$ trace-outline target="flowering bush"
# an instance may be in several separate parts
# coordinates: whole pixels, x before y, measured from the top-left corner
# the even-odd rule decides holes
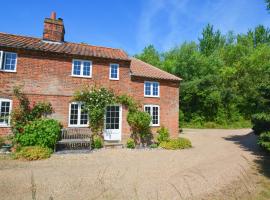
[[[89,118],[89,125],[92,131],[95,135],[98,134],[102,133],[102,131],[104,127],[104,122],[105,108],[109,105],[113,104],[115,101],[115,97],[113,92],[104,88],[98,88],[94,87],[89,90],[88,88],[87,88],[75,93],[74,98],[75,101],[79,101],[84,103],[84,109],[88,112]]]

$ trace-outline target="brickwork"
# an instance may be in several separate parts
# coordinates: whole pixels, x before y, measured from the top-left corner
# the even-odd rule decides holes
[[[81,89],[86,86],[93,86],[95,85],[113,89],[118,94],[128,94],[132,96],[143,104],[155,104],[160,106],[160,124],[168,127],[172,136],[177,138],[178,132],[179,89],[179,83],[174,81],[164,80],[161,81],[157,80],[160,84],[160,98],[144,98],[144,81],[152,79],[142,78],[132,78],[130,75],[130,62],[110,59],[85,57],[74,57],[30,51],[11,49],[0,49],[12,51],[18,53],[17,64],[17,70],[14,74],[0,71],[0,98],[8,98],[12,99],[12,90],[14,86],[23,86],[23,92],[27,94],[31,102],[50,101],[54,109],[54,113],[52,117],[60,121],[64,127],[68,127],[69,104],[72,100],[72,96],[74,92]],[[92,72],[92,78],[71,77],[72,61],[74,58],[91,60],[93,65]],[[123,108],[122,125],[122,137],[125,141],[130,135],[130,130],[126,120],[127,112],[126,108]],[[119,63],[119,80],[109,80],[109,67],[110,63]],[[6,134],[10,132],[8,128],[0,128],[0,134]],[[152,128],[154,134],[157,128]],[[15,100],[13,108],[17,105]]]

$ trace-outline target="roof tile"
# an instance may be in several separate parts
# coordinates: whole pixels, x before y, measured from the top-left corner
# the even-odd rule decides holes
[[[149,64],[142,61],[136,58],[132,57],[131,60],[131,74],[134,76],[144,77],[156,79],[160,79],[177,81],[183,80],[182,79],[176,76],[162,70]]]
[[[123,50],[114,48],[100,47],[85,44],[73,43],[69,42],[57,43],[48,42],[44,41],[40,38],[36,38],[32,37],[15,35],[11,34],[3,33],[0,32],[0,46],[5,47],[28,49],[34,50],[51,52],[56,53],[63,53],[82,56],[87,56],[100,57],[114,59],[125,60],[129,60],[128,56]]]

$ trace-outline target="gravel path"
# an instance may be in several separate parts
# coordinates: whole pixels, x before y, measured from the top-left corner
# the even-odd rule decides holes
[[[252,151],[256,151],[256,139],[249,129],[233,130],[185,129],[181,136],[189,138],[192,142],[193,148],[185,150],[174,151],[160,150],[138,150],[116,149],[106,149],[95,152],[84,154],[75,154],[53,155],[49,160],[29,162],[0,160],[0,199],[38,199],[57,199],[74,200],[89,199],[200,199],[212,193],[218,193],[223,188],[237,180],[244,173],[250,169],[250,165],[256,158]]]

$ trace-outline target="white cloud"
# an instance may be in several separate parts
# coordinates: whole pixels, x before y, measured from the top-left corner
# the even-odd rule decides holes
[[[258,0],[220,0],[212,1],[214,0],[144,0],[141,14],[138,17],[139,21],[136,35],[137,49],[141,49],[150,44],[154,44],[159,50],[166,50],[174,46],[187,40],[195,40],[199,37],[203,27],[208,23],[213,24],[216,29],[220,29],[224,33],[232,30],[236,33],[242,33],[255,26],[258,24],[262,24],[269,25],[269,20],[267,21],[265,17],[261,18],[261,12],[266,12],[263,0],[258,1]]]

